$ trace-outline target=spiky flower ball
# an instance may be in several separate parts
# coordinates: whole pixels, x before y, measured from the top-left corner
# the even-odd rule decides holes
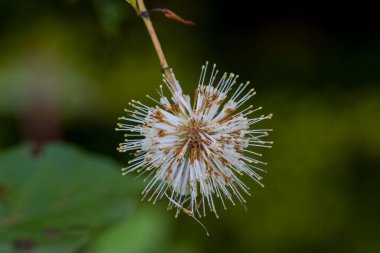
[[[257,159],[261,154],[251,150],[257,147],[270,147],[271,142],[261,139],[266,136],[271,129],[254,129],[250,126],[263,120],[271,118],[271,115],[254,117],[248,117],[262,108],[253,109],[252,105],[244,107],[245,103],[256,93],[253,89],[247,90],[249,82],[238,85],[231,97],[226,96],[235,84],[238,76],[225,73],[218,82],[215,82],[218,72],[213,65],[211,76],[206,78],[207,68],[207,63],[202,69],[199,83],[194,95],[194,101],[191,102],[190,96],[183,94],[180,86],[173,73],[174,84],[164,77],[164,81],[170,92],[170,99],[166,97],[161,86],[158,100],[149,97],[157,103],[154,108],[133,100],[130,104],[133,109],[125,111],[130,115],[118,118],[126,123],[119,123],[116,130],[127,131],[125,142],[121,143],[117,149],[121,152],[134,152],[135,158],[129,161],[129,166],[122,169],[124,174],[135,171],[148,174],[149,182],[143,191],[143,199],[147,197],[154,203],[166,196],[169,201],[168,207],[177,207],[177,215],[181,210],[192,216],[196,213],[206,215],[206,208],[217,215],[214,196],[220,199],[223,206],[226,207],[226,201],[230,201],[235,205],[235,199],[242,203],[246,202],[243,194],[249,194],[249,188],[241,180],[241,175],[247,175],[260,184],[261,177],[258,173],[260,164],[266,164]]]

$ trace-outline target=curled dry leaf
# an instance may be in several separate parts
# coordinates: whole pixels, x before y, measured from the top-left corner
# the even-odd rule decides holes
[[[155,11],[162,12],[167,18],[178,21],[179,22],[186,25],[194,25],[196,24],[192,21],[184,19],[172,11],[168,9],[164,8],[160,8],[156,9],[152,9],[151,11]]]

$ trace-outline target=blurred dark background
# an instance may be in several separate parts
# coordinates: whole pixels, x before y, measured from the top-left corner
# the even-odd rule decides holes
[[[246,179],[253,191],[246,208],[239,206],[220,211],[221,219],[210,216],[203,220],[212,235],[207,238],[200,225],[186,215],[174,220],[174,211],[165,212],[165,203],[154,205],[139,202],[138,195],[143,186],[136,186],[133,174],[123,179],[118,170],[128,162],[128,155],[117,153],[116,148],[123,135],[114,131],[117,120],[131,99],[146,101],[145,94],[153,95],[161,80],[159,63],[144,26],[131,7],[122,0],[42,0],[28,1],[0,1],[0,236],[0,252],[272,252],[380,252],[380,116],[380,16],[376,7],[365,3],[344,4],[315,2],[303,4],[237,1],[145,1],[148,8],[166,7],[195,22],[197,26],[186,26],[153,12],[152,18],[167,57],[185,91],[191,94],[197,83],[201,66],[206,60],[217,63],[221,71],[231,71],[240,75],[241,81],[250,80],[258,93],[251,102],[255,105],[264,107],[266,113],[274,112],[274,118],[261,126],[273,129],[274,147],[263,154],[268,164],[263,188]],[[54,169],[65,161],[65,148],[85,151],[86,159],[108,159],[123,190],[110,191],[108,197],[127,191],[119,201],[129,201],[133,207],[96,227],[96,233],[78,218],[78,213],[69,214],[67,220],[60,223],[24,220],[20,223],[10,219],[18,209],[14,206],[29,179],[19,168],[34,161],[12,156],[23,143],[34,143],[24,148],[51,162],[47,169]],[[60,236],[71,221],[69,215],[77,216],[74,225],[88,227],[89,235],[72,247],[59,248]],[[78,185],[92,179],[90,166],[88,177],[77,176],[75,171],[82,169],[79,164],[74,170],[61,170],[62,178],[57,184],[67,185],[65,178],[77,178]],[[50,228],[52,223],[57,235],[45,248],[45,238],[33,238],[45,223]],[[43,179],[32,184],[42,191],[37,200],[56,187]],[[62,146],[63,151],[46,152],[51,142]],[[90,185],[86,193],[96,202],[104,201],[94,194]],[[40,207],[37,201],[32,207],[21,209],[24,215]],[[59,220],[61,214],[49,209],[50,214]],[[100,212],[113,206],[105,205],[95,209]],[[20,166],[14,165],[13,160],[20,160]]]

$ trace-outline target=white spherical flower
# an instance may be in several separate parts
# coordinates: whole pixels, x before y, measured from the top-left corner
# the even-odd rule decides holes
[[[169,201],[168,208],[175,207],[178,214],[181,210],[190,215],[206,215],[207,208],[218,217],[214,200],[214,196],[220,199],[222,205],[226,208],[226,201],[231,201],[234,206],[236,200],[242,203],[246,202],[243,193],[249,195],[248,186],[242,182],[240,176],[247,175],[260,184],[261,176],[257,173],[262,170],[257,166],[265,163],[255,158],[262,156],[250,149],[258,147],[269,147],[273,143],[262,139],[272,129],[252,129],[251,126],[260,121],[271,118],[271,115],[254,117],[248,117],[262,108],[253,109],[252,105],[241,109],[246,102],[256,93],[253,89],[247,90],[249,82],[239,85],[231,96],[227,97],[228,93],[236,83],[238,76],[225,73],[218,82],[215,82],[218,72],[213,65],[211,76],[206,78],[207,64],[202,68],[199,83],[192,102],[189,95],[183,94],[180,86],[173,73],[174,84],[164,77],[164,81],[170,92],[170,99],[165,96],[161,85],[159,92],[160,98],[156,100],[148,96],[158,104],[154,107],[150,107],[138,101],[133,100],[130,104],[133,109],[125,111],[130,115],[118,118],[126,123],[119,123],[117,130],[127,131],[125,142],[121,143],[117,149],[121,152],[135,152],[135,158],[129,161],[129,166],[123,169],[123,175],[135,171],[148,174],[149,182],[143,191],[143,200],[147,197],[154,203],[166,196]]]

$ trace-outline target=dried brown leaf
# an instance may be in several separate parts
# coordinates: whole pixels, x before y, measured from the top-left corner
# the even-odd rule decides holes
[[[187,20],[181,17],[172,11],[168,9],[164,8],[159,8],[161,9],[153,9],[150,11],[158,11],[163,13],[167,18],[178,21],[179,22],[186,25],[195,25],[195,23],[193,21]]]

